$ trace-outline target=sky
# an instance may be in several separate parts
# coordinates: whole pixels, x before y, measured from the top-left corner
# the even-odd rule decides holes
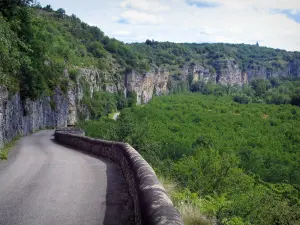
[[[136,42],[145,42],[147,39],[159,41],[205,43],[235,43],[256,44],[257,41],[261,46],[283,49],[291,51],[300,51],[300,0],[80,0],[39,0],[42,6],[50,4],[54,10],[61,8],[65,9],[68,15],[74,14],[86,23],[99,27],[107,35],[127,43]]]

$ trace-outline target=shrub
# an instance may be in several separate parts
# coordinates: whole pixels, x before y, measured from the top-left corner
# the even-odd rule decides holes
[[[291,100],[291,104],[293,105],[300,106],[300,88],[298,88],[292,93]]]
[[[238,94],[234,94],[233,96],[233,100],[238,103],[243,104],[247,104],[251,102],[251,97],[247,96],[246,94],[240,93]]]
[[[77,81],[78,73],[79,75],[79,70],[74,68],[70,68],[68,72],[69,72],[69,76],[72,81],[76,82]]]

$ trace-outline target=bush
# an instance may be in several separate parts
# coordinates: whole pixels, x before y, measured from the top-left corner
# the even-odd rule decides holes
[[[291,100],[291,104],[293,105],[300,106],[300,88],[298,88],[292,93]]]
[[[235,102],[242,104],[247,104],[251,102],[251,97],[247,96],[246,94],[240,93],[238,94],[233,95],[233,97],[232,97]]]
[[[77,69],[72,68],[67,72],[69,72],[69,76],[72,81],[76,82],[77,81],[78,73],[79,75],[79,70]]]

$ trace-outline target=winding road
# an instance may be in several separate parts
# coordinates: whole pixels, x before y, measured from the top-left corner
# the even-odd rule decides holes
[[[7,161],[0,162],[0,225],[68,225],[131,224],[132,216],[132,205],[122,173],[119,167],[111,162],[59,145],[53,139],[53,130],[49,131],[41,131],[27,137],[22,138],[12,150]]]

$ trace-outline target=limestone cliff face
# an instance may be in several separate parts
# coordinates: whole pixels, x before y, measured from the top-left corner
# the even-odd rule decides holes
[[[182,66],[180,74],[171,76],[169,71],[161,68],[153,67],[151,71],[144,74],[140,74],[134,71],[121,75],[111,74],[95,69],[80,68],[75,81],[70,82],[68,92],[64,93],[57,89],[52,97],[42,97],[34,101],[28,100],[22,102],[20,94],[10,95],[5,87],[0,87],[0,149],[3,144],[8,142],[18,135],[25,135],[39,129],[54,127],[63,127],[69,125],[75,125],[79,118],[90,119],[90,114],[86,105],[82,102],[84,95],[89,94],[91,98],[96,91],[104,91],[112,93],[124,93],[125,97],[128,92],[132,92],[136,93],[137,99],[137,104],[143,104],[147,103],[152,99],[154,95],[163,95],[169,93],[168,84],[174,82],[195,82],[200,81],[233,85],[236,84],[240,85],[257,78],[267,79],[271,77],[284,77],[289,76],[296,77],[300,77],[300,60],[295,59],[287,64],[282,66],[277,71],[272,71],[266,68],[247,68],[246,71],[241,71],[241,68],[234,59],[214,60],[211,65],[207,66],[192,64]],[[68,71],[65,69],[64,76],[69,77]]]
[[[157,68],[153,69],[149,72],[144,74],[139,74],[133,71],[124,75],[124,77],[114,77],[110,74],[106,74],[99,70],[95,69],[80,68],[78,71],[78,75],[74,83],[70,83],[70,87],[68,93],[68,125],[75,125],[79,117],[83,119],[89,119],[90,116],[87,107],[82,102],[85,93],[88,92],[92,99],[94,92],[100,91],[114,93],[118,93],[122,92],[125,96],[129,92],[135,93],[137,97],[137,104],[143,104],[147,103],[152,99],[153,95],[162,95],[168,92],[167,86],[169,78],[169,72],[165,70]],[[67,70],[64,75],[68,76]]]
[[[194,82],[200,81],[216,83],[227,85],[241,85],[250,82],[255,79],[269,79],[272,77],[289,77],[300,78],[300,60],[296,59],[279,67],[275,70],[271,70],[265,67],[251,68],[247,67],[245,71],[242,71],[241,66],[237,63],[235,59],[220,59],[218,60],[214,60],[211,65],[215,72],[207,68],[209,66],[195,65],[197,64],[188,65],[184,65],[181,72],[180,77],[179,75],[181,81],[186,81],[188,80]],[[175,77],[178,79],[178,76]]]
[[[279,67],[275,70],[271,70],[265,67],[259,67],[253,68],[249,67],[244,71],[242,71],[241,66],[237,63],[235,59],[220,59],[212,61],[210,66],[207,65],[205,66],[195,64],[189,65],[184,65],[181,70],[181,74],[174,76],[176,80],[184,81],[195,82],[200,81],[216,83],[227,85],[241,85],[250,82],[255,79],[269,79],[272,77],[289,77],[300,78],[300,60],[296,59]],[[215,71],[211,71],[212,67]]]
[[[137,95],[137,103],[140,104],[149,102],[154,95],[160,95],[168,93],[167,86],[169,75],[169,71],[162,69],[156,68],[144,74],[140,74],[134,71],[129,73],[125,74],[123,78],[115,78],[108,74],[102,74],[100,70],[86,69],[79,69],[79,74],[76,83],[76,85],[73,91],[75,93],[76,99],[75,101],[81,101],[83,97],[84,88],[88,88],[92,98],[94,92],[99,91],[104,91],[112,93],[122,92],[126,94],[128,92],[135,92]]]
[[[152,70],[152,71],[145,74],[144,75],[138,74],[134,71],[130,73],[125,75],[124,83],[124,87],[126,92],[135,92],[137,95],[137,104],[142,104],[147,103],[152,99],[153,95],[162,95],[167,93],[168,92],[167,87],[169,76],[169,72],[165,70],[157,69],[157,68]]]
[[[249,80],[251,81],[251,80],[259,78],[260,79],[268,79],[272,77],[288,77],[299,78],[300,76],[300,60],[298,59],[294,59],[294,60],[287,63],[276,70],[271,70],[265,67],[255,68],[247,68],[247,69],[246,73]]]
[[[63,94],[60,90],[56,90],[54,95],[51,97],[42,97],[36,101],[26,100],[24,103],[21,99],[20,94],[16,94],[11,97],[5,87],[0,87],[0,149],[6,143],[10,142],[13,139],[19,135],[26,135],[37,130],[46,128],[63,127],[67,125],[68,111],[68,100],[67,96]]]
[[[211,82],[215,83],[217,75],[214,73],[210,73],[209,69],[207,69],[202,66],[197,66],[197,65],[195,66],[189,70],[190,71],[188,72],[193,74],[193,81],[197,81],[199,80],[207,82]]]
[[[247,76],[247,74],[243,73],[242,72],[238,64],[233,60],[217,60],[213,62],[212,66],[215,70],[215,72],[214,72],[207,68],[203,66],[194,64],[192,65],[185,65],[182,70],[182,75],[184,76],[181,76],[183,80],[188,80],[193,82],[202,81],[207,82],[218,83],[226,85],[228,84],[231,85],[238,84],[240,85],[247,82],[248,81]]]
[[[231,84],[231,85],[236,84],[242,85],[244,82],[245,84],[244,77],[238,64],[233,60],[217,60],[213,62],[213,67],[215,68],[217,76],[216,77],[216,82],[224,85]]]
[[[184,81],[191,81],[196,82],[198,81],[211,82],[215,83],[216,81],[216,75],[215,73],[211,73],[209,69],[208,69],[203,66],[199,65],[194,64],[196,65],[184,65],[182,69],[182,73],[181,80]]]

